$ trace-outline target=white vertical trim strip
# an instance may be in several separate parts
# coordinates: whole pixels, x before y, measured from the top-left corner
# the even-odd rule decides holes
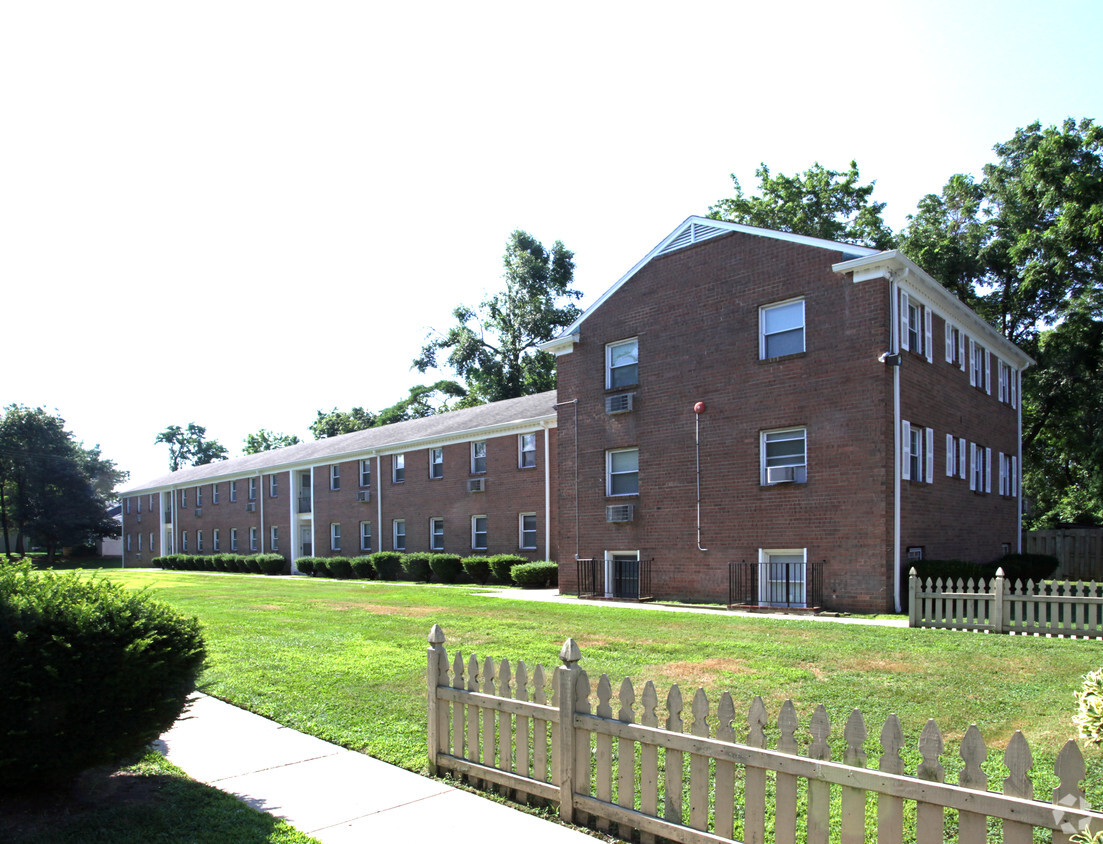
[[[985,493],[991,493],[991,488],[992,469],[991,462],[991,448],[985,448],[984,452],[985,460]]]
[[[926,358],[928,362],[933,362],[933,315],[930,308],[924,307],[924,320],[925,340],[924,349]]]
[[[954,477],[956,446],[955,440],[952,434],[946,434],[946,477]]]
[[[910,437],[910,425],[909,421],[905,420],[901,422],[901,437],[902,441],[901,452],[902,458],[900,476],[902,480],[911,480],[910,460],[911,456],[910,447],[911,442]]]
[[[954,344],[953,335],[953,324],[947,319],[944,324],[945,334],[945,362],[953,363]]]
[[[934,471],[934,432],[933,428],[927,428],[926,431],[926,481],[928,484],[933,483]]]
[[[902,350],[909,350],[910,348],[909,296],[905,291],[900,291],[900,346]]]

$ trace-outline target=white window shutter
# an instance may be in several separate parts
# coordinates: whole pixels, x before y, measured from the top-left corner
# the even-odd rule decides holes
[[[958,475],[960,479],[965,479],[967,476],[968,467],[966,461],[966,441],[963,437],[958,440]]]
[[[946,434],[946,475],[951,478],[955,474],[954,469],[954,459],[956,451],[956,447],[955,438],[950,434]]]
[[[966,367],[965,348],[965,337],[964,333],[959,333],[958,340],[958,351],[959,369],[964,372]]]
[[[974,364],[976,353],[976,344],[970,337],[969,344],[969,370],[970,386],[977,386],[976,379],[976,368]]]
[[[933,362],[933,318],[932,311],[928,308],[924,308],[925,320],[925,355],[928,362]]]
[[[969,443],[969,453],[970,457],[969,462],[969,475],[970,491],[976,491],[976,472],[975,468],[976,464],[977,446],[975,443]]]
[[[991,448],[985,448],[984,452],[985,462],[985,487],[984,491],[987,493],[991,493],[991,479],[992,475],[991,466]]]
[[[1019,373],[1016,369],[1012,368],[1009,370],[1010,390],[1010,399],[1012,408],[1017,408],[1018,391],[1017,389]]]
[[[1017,460],[1017,456],[1011,456],[1011,485],[1010,494],[1017,497],[1018,493],[1018,483]]]
[[[903,350],[909,350],[909,295],[901,290],[900,297],[900,348]]]
[[[992,390],[990,374],[990,353],[988,349],[985,349],[984,358],[984,370],[983,377],[987,394],[991,395]]]
[[[1007,474],[1007,468],[1004,459],[1004,455],[1002,452],[998,452],[998,464],[999,468],[998,489],[1000,495],[1007,495],[1007,485],[1008,481]]]
[[[902,480],[910,480],[910,423],[905,419],[901,424],[902,445],[901,454],[902,452],[901,475]]]
[[[947,320],[944,325],[945,329],[945,358],[946,362],[953,362],[954,345],[953,330],[952,324]]]
[[[926,428],[926,479],[927,483],[933,483],[934,471],[934,430],[931,428]]]

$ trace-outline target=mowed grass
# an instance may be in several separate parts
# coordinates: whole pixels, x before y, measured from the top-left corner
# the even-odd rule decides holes
[[[688,730],[692,692],[704,686],[713,711],[723,690],[732,694],[738,712],[745,713],[756,695],[763,697],[772,722],[785,698],[793,700],[801,721],[800,746],[808,745],[808,721],[817,705],[824,704],[832,722],[833,758],[841,758],[843,725],[854,708],[864,713],[868,736],[865,747],[872,767],[882,751],[877,741],[886,717],[895,712],[901,721],[908,748],[908,771],[915,773],[917,739],[929,718],[938,722],[947,745],[942,760],[949,781],[956,781],[959,742],[970,724],[977,724],[988,745],[990,786],[998,791],[1006,774],[999,761],[1013,731],[1022,729],[1034,754],[1035,793],[1043,799],[1056,784],[1051,774],[1057,751],[1076,733],[1071,724],[1073,694],[1083,674],[1103,664],[1103,644],[1095,641],[1026,638],[760,617],[674,613],[589,605],[555,605],[488,597],[471,588],[177,572],[103,571],[97,574],[149,592],[203,622],[211,658],[200,685],[206,692],[294,728],[415,771],[426,769],[425,706],[427,633],[434,622],[445,630],[450,665],[457,649],[466,657],[524,660],[530,669],[541,662],[550,676],[565,638],[575,638],[592,685],[606,672],[615,691],[625,675],[634,681],[638,701],[644,682],[654,681],[662,701],[673,682],[681,688]],[[1103,767],[1098,750],[1084,749],[1089,772],[1086,787],[1091,805],[1103,805]],[[746,736],[746,721],[736,720],[736,734]]]

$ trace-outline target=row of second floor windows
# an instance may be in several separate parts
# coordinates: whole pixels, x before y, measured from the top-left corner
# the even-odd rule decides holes
[[[538,539],[537,513],[518,513],[516,525],[517,546],[519,550],[536,550]],[[485,551],[489,548],[490,527],[487,515],[472,515],[469,522],[469,533],[463,540],[465,544],[470,540],[470,549],[474,551]],[[426,527],[427,548],[432,551],[445,551],[446,520],[441,517],[429,518]],[[391,550],[402,552],[407,551],[407,519],[393,519],[391,523]],[[371,521],[359,521],[358,526],[358,551],[368,553],[374,551],[372,525]],[[342,535],[342,522],[330,522],[329,527],[329,551],[340,552],[346,549]]]
[[[945,477],[968,482],[970,490],[981,495],[993,493],[993,475],[996,476],[996,492],[1001,496],[1014,498],[1019,494],[1019,468],[1017,455],[996,451],[979,443],[947,433],[944,442]],[[901,433],[902,447],[901,480],[932,484],[936,476],[936,444],[939,440],[934,429],[903,420]]]
[[[209,535],[203,530],[197,530],[192,533],[187,530],[180,530],[179,535],[179,553],[215,553],[224,551],[235,552],[246,550],[253,552],[260,552],[260,530],[256,526],[243,530],[234,527],[228,530],[228,544],[221,529],[213,529]],[[280,530],[278,526],[271,526],[268,531],[266,552],[280,552]],[[150,534],[150,547],[152,548],[153,534]],[[139,536],[138,551],[142,550]],[[171,544],[173,536],[169,536],[167,541]],[[128,540],[128,551],[131,546]]]

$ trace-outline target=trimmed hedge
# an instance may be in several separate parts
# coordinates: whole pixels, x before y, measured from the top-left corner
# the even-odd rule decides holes
[[[949,579],[956,583],[958,580],[967,581],[971,578],[976,582],[983,578],[986,582],[994,578],[998,569],[1003,568],[1005,576],[1010,582],[1032,580],[1036,583],[1051,578],[1059,563],[1058,558],[1048,555],[1011,553],[989,563],[976,563],[958,560],[921,560],[909,564],[909,568],[914,567],[922,581],[942,579],[944,583]]]
[[[429,562],[432,571],[438,582],[450,584],[458,580],[463,570],[460,555],[437,553],[431,555]]]
[[[359,556],[351,559],[351,565],[353,577],[360,579],[374,579],[376,575],[370,556]]]
[[[524,564],[530,561],[526,558],[518,555],[504,554],[491,556],[488,561],[491,573],[498,582],[504,584],[512,584],[511,572],[513,567],[517,565]]]
[[[396,581],[402,570],[402,555],[398,552],[384,552],[380,551],[369,556],[378,579],[385,581]]]
[[[532,588],[545,588],[558,585],[558,567],[556,562],[550,561],[535,562],[519,564],[512,568],[511,575],[514,582],[520,586]]]
[[[134,760],[179,717],[203,667],[205,650],[198,619],[183,617],[167,605],[103,579],[35,572],[26,564],[0,566],[0,754],[0,789],[65,785],[85,769],[100,765],[116,766]]]
[[[330,576],[339,579],[349,579],[352,575],[351,561],[346,557],[333,557],[327,558],[326,563]]]
[[[1028,580],[1033,580],[1036,584],[1040,581],[1050,579],[1060,564],[1057,557],[1043,554],[1009,553],[990,564],[994,575],[995,568],[1003,568],[1006,577],[1012,581],[1022,580],[1024,584]]]
[[[246,555],[228,554],[196,555],[178,554],[152,558],[152,564],[167,570],[224,572],[233,573],[249,573],[274,575],[287,573],[290,569],[286,558],[277,553]]]
[[[464,571],[472,581],[481,585],[486,583],[490,576],[489,559],[484,556],[471,556],[462,559],[461,563]]]
[[[314,575],[318,577],[332,577],[328,567],[328,558],[315,558],[314,565]]]
[[[316,559],[313,557],[302,557],[295,561],[296,566],[301,573],[309,576],[313,576]]]
[[[432,554],[425,552],[414,552],[403,555],[402,560],[402,569],[410,580],[417,582],[428,582],[431,575],[431,560]]]

